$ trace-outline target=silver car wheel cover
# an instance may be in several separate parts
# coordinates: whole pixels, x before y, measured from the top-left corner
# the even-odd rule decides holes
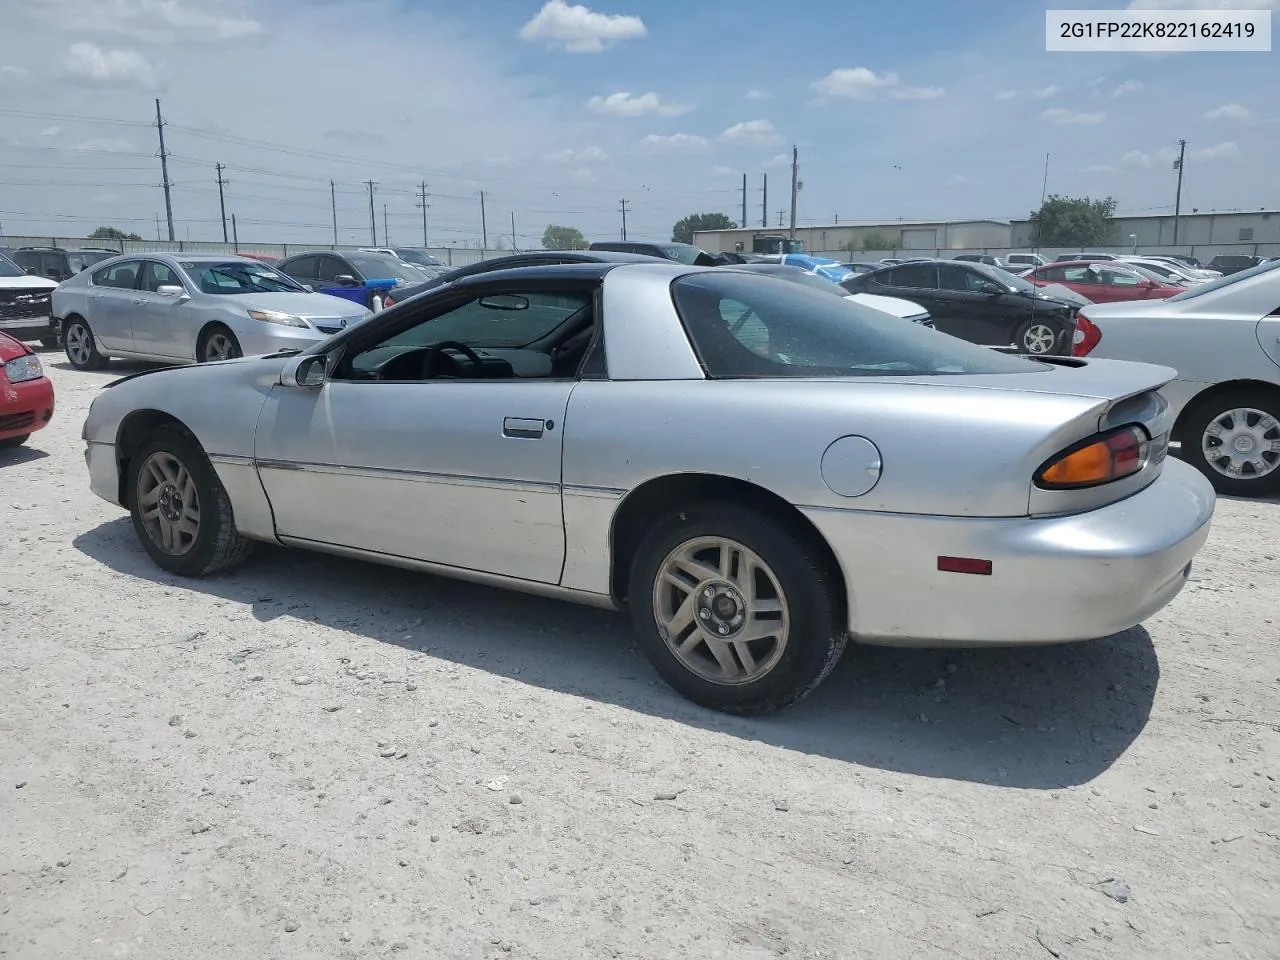
[[[742,544],[727,538],[710,536],[690,539],[676,546],[659,565],[652,591],[653,612],[660,637],[680,664],[700,678],[721,685],[736,686],[759,681],[777,665],[789,641],[790,620],[786,598],[775,574],[760,556]]]
[[[88,362],[90,355],[89,333],[81,323],[73,323],[68,327],[65,337],[65,344],[69,357],[74,364],[82,365]]]
[[[1056,334],[1052,328],[1042,323],[1036,323],[1026,329],[1022,338],[1022,346],[1031,354],[1045,354],[1051,351],[1057,338]]]
[[[1266,477],[1280,468],[1280,422],[1273,414],[1251,407],[1240,407],[1223,411],[1209,422],[1201,438],[1201,453],[1214,472],[1231,479],[1249,481]]]
[[[219,361],[234,358],[235,354],[235,349],[231,339],[226,333],[214,332],[206,342],[204,352],[204,360]]]
[[[194,480],[180,459],[168,452],[155,452],[144,462],[138,472],[135,491],[138,513],[147,536],[156,547],[173,556],[185,555],[193,547],[200,530],[200,502]]]

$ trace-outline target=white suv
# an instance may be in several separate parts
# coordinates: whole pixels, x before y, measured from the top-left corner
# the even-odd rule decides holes
[[[5,256],[0,255],[0,331],[22,341],[38,341],[45,347],[57,347],[57,333],[51,318],[51,295],[57,284],[53,281],[39,276],[29,275]]]

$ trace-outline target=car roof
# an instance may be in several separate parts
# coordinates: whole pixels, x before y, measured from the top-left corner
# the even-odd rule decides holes
[[[438,285],[432,289],[458,288],[491,283],[495,281],[540,279],[573,281],[578,280],[592,281],[600,279],[611,270],[623,265],[615,262],[575,262],[571,263],[550,263],[510,267],[474,273],[460,277],[451,283]],[[653,258],[643,258],[648,263],[660,262]]]

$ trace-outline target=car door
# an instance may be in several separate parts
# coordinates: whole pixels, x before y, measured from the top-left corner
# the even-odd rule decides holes
[[[1062,268],[1063,285],[1085,297],[1095,303],[1106,302],[1116,299],[1115,292],[1103,284],[1096,265],[1083,265],[1079,266]]]
[[[276,268],[301,284],[318,286],[317,267],[317,257],[312,255],[303,255],[283,262]]]
[[[343,258],[329,254],[321,254],[316,257],[316,280],[314,284],[316,291],[344,298],[366,307],[371,306],[371,298],[363,277],[355,267]],[[339,282],[337,277],[350,277],[353,282],[347,281]]]
[[[552,286],[525,279],[522,283],[476,284],[431,296],[407,321],[402,312],[386,314],[393,325],[372,320],[320,387],[278,386],[272,389],[259,422],[254,449],[259,471],[282,539],[410,559],[544,583],[558,583],[564,562],[564,534],[560,493],[563,419],[577,377],[552,376],[549,355],[533,350],[495,347],[502,343],[526,344],[551,332],[593,322],[594,285],[556,283]],[[483,379],[424,376],[430,344],[455,341],[512,366]]]
[[[162,261],[145,259],[142,264],[134,302],[133,331],[134,350],[161,358],[192,359],[194,355],[195,330],[189,329],[196,323],[192,310],[192,303],[189,297],[161,296],[158,291],[161,286],[182,287],[189,295],[190,291],[177,270]]]
[[[921,305],[934,317],[951,318],[955,311],[946,294],[937,287],[937,267],[931,263],[897,265],[891,270],[872,275],[864,288],[868,293],[901,298]]]
[[[113,263],[92,274],[88,295],[88,314],[86,318],[94,335],[105,351],[134,351],[133,322],[135,313],[136,285],[142,264],[137,258]]]

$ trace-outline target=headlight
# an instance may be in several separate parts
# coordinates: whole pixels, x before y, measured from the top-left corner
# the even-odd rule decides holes
[[[5,366],[5,373],[7,380],[11,383],[16,383],[28,381],[40,378],[43,374],[42,366],[38,357],[33,354],[29,354],[7,362]]]
[[[246,311],[249,317],[258,321],[294,327],[307,328],[308,324],[304,319],[298,316],[276,311],[256,310],[250,310]]]

